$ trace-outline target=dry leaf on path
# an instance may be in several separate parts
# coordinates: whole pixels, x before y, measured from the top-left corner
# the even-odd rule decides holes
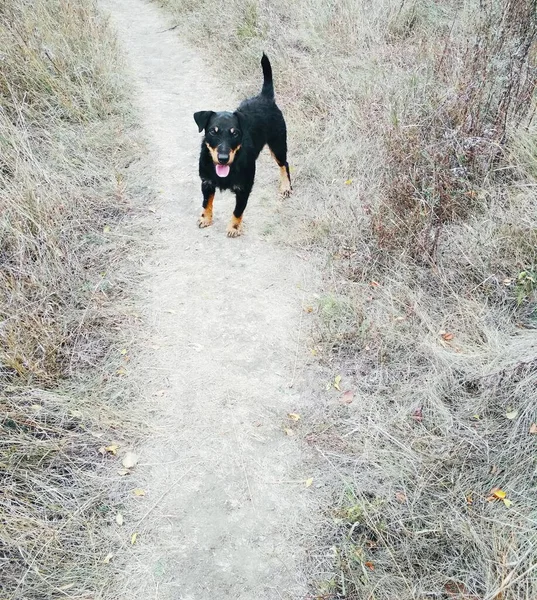
[[[516,418],[518,414],[518,411],[516,410],[509,410],[505,415],[507,419],[512,420]]]
[[[311,487],[311,486],[313,482],[313,478],[308,478],[305,482],[305,486],[306,488]]]
[[[441,337],[446,341],[450,341],[454,339],[454,334],[449,332],[445,332],[441,334]]]
[[[364,562],[365,566],[371,570],[374,570],[375,568],[373,563],[371,562]]]
[[[137,464],[139,459],[136,453],[128,451],[125,455],[122,461],[123,466],[128,469],[132,468]]]
[[[138,488],[137,488],[133,490],[134,495],[139,497],[147,495],[146,494],[145,490]]]
[[[293,430],[289,428],[284,428],[284,432],[285,432],[287,436],[293,436],[294,434]]]
[[[120,513],[118,513],[115,518],[116,522],[119,526],[122,526],[124,523],[124,518],[122,514]]]
[[[288,416],[291,420],[296,421],[300,420],[300,415],[297,413],[289,413]]]
[[[531,434],[537,434],[537,425],[536,423],[532,423],[530,427],[529,432]]]
[[[422,422],[423,418],[422,409],[422,407],[418,407],[412,414],[412,418],[416,421],[418,422]]]
[[[351,390],[349,390],[344,393],[340,399],[340,401],[344,404],[348,404],[352,403],[354,396],[354,392]]]
[[[334,388],[338,390],[339,391],[341,391],[340,384],[342,378],[341,375],[337,375],[335,378],[334,383]]]
[[[130,470],[126,468],[122,468],[117,471],[118,475],[123,476],[129,475],[131,472]]]
[[[104,560],[103,559],[103,563],[108,564],[109,564],[114,555],[113,553],[108,553]]]
[[[138,535],[138,533],[136,532],[132,534],[131,539],[131,545],[134,545],[136,542]]]
[[[397,491],[395,495],[396,500],[400,503],[404,503],[407,501],[407,497],[405,493],[401,491]]]
[[[105,447],[104,446],[100,448],[99,449],[99,453],[100,453],[104,455],[107,453],[109,453],[116,456],[119,445],[113,444],[110,445]]]
[[[487,501],[492,502],[497,500],[501,500],[503,501],[506,497],[506,492],[503,490],[499,488],[493,488],[490,493],[490,494],[487,498],[486,497]]]

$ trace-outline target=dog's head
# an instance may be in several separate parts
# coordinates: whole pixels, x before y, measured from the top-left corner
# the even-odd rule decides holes
[[[204,142],[210,153],[218,176],[224,178],[228,176],[232,164],[236,157],[237,152],[240,150],[243,139],[246,121],[245,117],[239,110],[233,113],[227,112],[199,111],[194,114],[194,119],[199,129],[200,134],[205,129]]]

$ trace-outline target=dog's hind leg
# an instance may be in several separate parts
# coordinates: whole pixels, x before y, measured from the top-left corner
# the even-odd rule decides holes
[[[204,180],[202,182],[203,204],[203,210],[201,215],[198,221],[198,227],[203,228],[212,225],[213,217],[213,203],[215,192],[215,187],[210,181]]]
[[[292,189],[290,175],[289,165],[287,161],[287,147],[285,135],[283,137],[273,138],[268,141],[268,146],[280,169],[280,183],[279,188],[280,194],[284,197],[289,197],[291,193]]]

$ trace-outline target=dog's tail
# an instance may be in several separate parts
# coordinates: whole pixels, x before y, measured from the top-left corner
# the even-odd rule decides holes
[[[269,60],[265,53],[262,55],[261,64],[263,72],[264,80],[262,88],[261,95],[267,97],[265,98],[274,99],[274,89],[271,64]]]

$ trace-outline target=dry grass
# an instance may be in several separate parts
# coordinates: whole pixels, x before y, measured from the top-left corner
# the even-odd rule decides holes
[[[536,598],[535,443],[529,427],[537,420],[536,301],[537,236],[535,86],[535,2],[398,0],[322,2],[318,0],[266,3],[163,0],[183,34],[195,42],[210,40],[210,58],[218,58],[218,71],[242,96],[259,90],[259,53],[267,50],[273,63],[278,100],[288,119],[295,191],[290,209],[281,209],[283,240],[308,247],[325,260],[325,288],[318,305],[314,344],[318,345],[327,382],[340,373],[343,387],[354,391],[353,403],[343,404],[337,391],[320,387],[320,408],[306,439],[321,455],[316,480],[329,483],[324,501],[325,528],[311,556],[312,597],[322,599],[529,599]],[[495,486],[505,491],[512,505],[486,500]]]
[[[116,411],[131,393],[117,372],[125,358],[119,353],[135,319],[129,296],[137,258],[135,239],[140,235],[132,229],[132,180],[128,167],[141,153],[133,136],[115,40],[93,1],[41,0],[34,2],[10,0],[0,5],[0,460],[0,597],[5,598],[93,598],[106,588],[112,569],[101,563],[109,550],[102,527],[113,520],[113,508],[120,500],[118,484],[108,475],[107,460],[96,451],[105,442],[126,436],[128,419],[117,417]]]

